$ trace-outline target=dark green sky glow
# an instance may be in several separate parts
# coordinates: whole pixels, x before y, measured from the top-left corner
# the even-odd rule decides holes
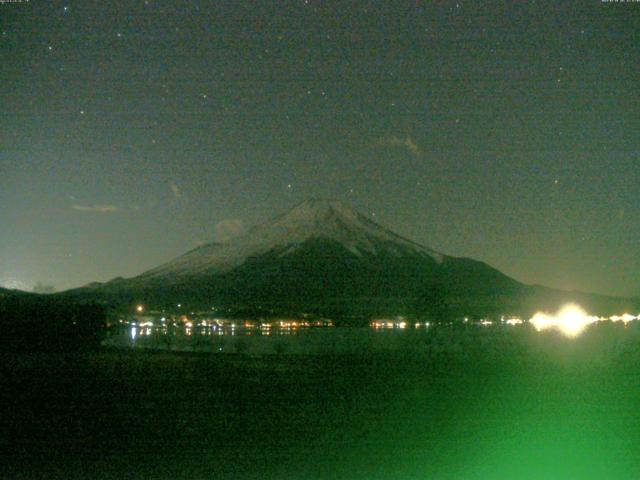
[[[140,273],[203,242],[223,238],[289,208],[311,195],[343,200],[396,232],[448,254],[478,258],[524,282],[621,295],[640,295],[640,94],[640,3],[604,3],[599,1],[459,2],[181,1],[36,1],[0,4],[0,285],[29,289],[38,281],[60,289]]]

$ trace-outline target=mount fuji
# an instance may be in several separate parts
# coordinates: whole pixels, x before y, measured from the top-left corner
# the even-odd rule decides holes
[[[315,312],[320,314],[347,315],[407,314],[439,317],[461,315],[491,315],[521,312],[526,298],[538,297],[557,298],[554,290],[524,285],[480,261],[449,256],[395,234],[340,202],[314,199],[301,203],[288,212],[225,243],[209,243],[192,250],[177,258],[130,279],[119,278],[105,283],[95,283],[65,293],[124,306],[139,302],[164,308],[174,307],[179,303],[195,308],[209,308],[213,305],[259,313]]]
[[[255,227],[246,234],[229,243],[211,243],[197,248],[174,260],[140,275],[137,279],[143,281],[158,279],[174,281],[186,276],[224,273],[265,255],[272,257],[283,258],[300,254],[316,240],[328,243],[356,259],[372,258],[384,256],[393,258],[408,257],[415,257],[437,263],[442,263],[444,256],[428,248],[403,238],[380,226],[361,214],[347,207],[340,202],[314,199],[303,202],[285,214],[278,217],[269,223]]]

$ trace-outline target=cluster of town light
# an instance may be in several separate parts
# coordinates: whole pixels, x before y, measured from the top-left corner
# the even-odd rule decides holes
[[[574,304],[567,304],[555,313],[538,312],[527,322],[517,317],[501,317],[500,321],[493,321],[485,318],[473,323],[483,326],[489,326],[500,324],[512,326],[530,323],[537,331],[556,330],[568,337],[575,337],[582,333],[589,325],[602,321],[621,322],[625,324],[635,320],[640,320],[640,315],[635,316],[628,313],[606,317],[591,316],[579,306]],[[377,330],[382,329],[406,329],[410,324],[401,316],[394,319],[379,319],[371,321],[370,326]],[[429,322],[412,324],[416,328],[430,327]],[[470,323],[469,318],[464,318],[463,323]]]
[[[554,329],[569,337],[575,337],[582,333],[588,326],[600,321],[607,321],[627,323],[634,320],[640,320],[640,314],[635,316],[628,313],[606,317],[590,316],[586,311],[576,304],[567,304],[555,313],[538,312],[528,321],[537,331],[541,331]],[[257,322],[245,321],[242,325],[248,330],[259,326],[262,333],[268,335],[272,327],[282,330],[286,330],[316,326],[334,326],[330,320],[320,320],[314,321],[281,320],[274,322]],[[411,326],[417,329],[431,327],[430,322],[420,322],[410,323],[404,316],[399,316],[392,319],[379,319],[371,321],[370,326],[377,330],[382,329],[404,329]],[[496,323],[510,325],[520,325],[528,322],[516,317],[507,318],[501,317],[500,321],[496,322],[486,319],[482,319],[474,323],[484,326],[490,326]],[[237,324],[217,319],[209,322],[202,320],[199,326],[204,327],[226,327],[231,326],[234,330]],[[181,321],[190,334],[193,323],[183,316]],[[150,321],[138,325],[134,322],[132,326],[147,327],[147,335],[154,324]],[[135,309],[137,313],[141,313],[145,310],[143,305],[137,305]],[[469,323],[469,319],[464,317],[464,324]],[[140,330],[141,335],[146,331]],[[161,323],[165,323],[164,316]],[[133,332],[132,337],[137,336]]]
[[[371,327],[377,330],[382,329],[405,329],[412,326],[417,329],[429,327],[431,322],[419,322],[411,323],[403,317],[398,317],[394,319],[379,319],[371,321],[370,324]]]
[[[145,305],[139,304],[134,307],[137,316],[128,320],[120,319],[120,324],[129,326],[129,336],[133,340],[140,336],[150,336],[154,327],[158,333],[169,334],[168,326],[183,328],[185,335],[190,336],[197,331],[201,335],[235,335],[237,326],[244,331],[246,335],[252,335],[252,331],[259,330],[262,335],[271,335],[272,331],[280,335],[287,335],[297,330],[312,327],[333,327],[333,321],[328,319],[317,319],[313,320],[303,319],[285,319],[269,321],[254,321],[250,320],[238,321],[220,318],[196,320],[186,315],[175,316],[168,318],[163,316],[158,323],[149,314],[141,316],[145,309]]]

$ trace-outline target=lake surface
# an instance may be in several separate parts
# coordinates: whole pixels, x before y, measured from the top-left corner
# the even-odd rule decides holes
[[[557,331],[536,332],[532,325],[499,323],[490,325],[472,324],[442,325],[376,322],[366,327],[336,327],[331,324],[319,326],[279,326],[278,322],[263,324],[256,322],[251,324],[238,321],[233,324],[183,327],[170,327],[140,323],[120,325],[103,344],[112,347],[190,352],[235,353],[262,355],[275,354],[295,354],[299,355],[400,353],[415,356],[449,355],[464,358],[472,356],[483,356],[487,357],[512,350],[521,351],[539,348],[543,351],[563,339],[562,335]],[[625,324],[605,322],[590,326],[577,338],[566,339],[572,350],[579,345],[588,344],[594,358],[600,355],[608,355],[633,348],[640,339],[640,322]]]
[[[145,349],[162,349],[178,351],[191,351],[221,353],[272,354],[351,354],[363,352],[373,352],[396,351],[409,348],[419,348],[420,343],[431,337],[424,326],[420,329],[394,328],[375,329],[370,327],[342,327],[324,326],[285,328],[274,326],[265,327],[258,324],[252,327],[246,327],[241,322],[237,326],[176,328],[172,329],[150,326],[126,326],[106,341],[104,345]]]
[[[627,325],[595,324],[578,337],[569,339],[555,332],[537,332],[528,326],[374,330],[336,327],[304,330],[292,335],[198,335],[206,340],[190,353],[192,335],[176,332],[168,351],[157,350],[152,335],[124,332],[108,340],[125,347],[87,353],[0,354],[0,404],[8,415],[0,415],[0,479],[147,479],[320,480],[435,479],[446,480],[633,479],[640,471],[640,329],[633,322]],[[212,354],[219,337],[249,339],[245,354]],[[276,351],[275,341],[285,341],[290,352]],[[317,348],[317,354],[294,353],[310,346]]]

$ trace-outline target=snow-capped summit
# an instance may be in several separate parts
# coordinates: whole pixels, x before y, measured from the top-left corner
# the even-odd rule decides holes
[[[288,212],[267,223],[254,227],[243,235],[224,243],[210,243],[197,248],[174,260],[141,275],[139,279],[147,279],[159,277],[224,273],[245,263],[247,259],[275,252],[282,257],[294,252],[311,239],[329,240],[340,245],[357,257],[383,255],[399,257],[404,256],[416,256],[427,257],[438,263],[444,259],[442,255],[426,247],[406,239],[382,227],[358,212],[338,201],[319,199],[310,199],[299,204]]]

